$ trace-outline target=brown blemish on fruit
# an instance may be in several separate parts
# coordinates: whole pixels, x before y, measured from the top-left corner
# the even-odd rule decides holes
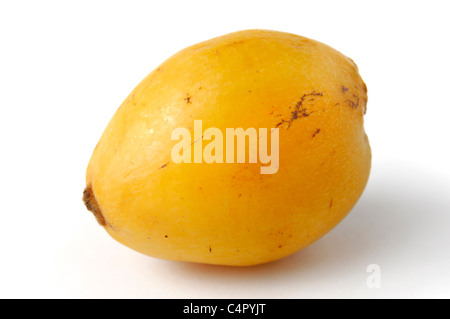
[[[363,110],[363,114],[365,114],[367,110],[366,106],[367,102],[367,98],[366,96],[362,97],[362,103],[359,96],[353,93],[351,99],[347,99],[343,101],[342,104],[344,104],[348,106],[353,109],[357,109],[360,104],[362,105]],[[346,94],[349,89],[342,85],[341,88],[341,93]],[[362,88],[365,93],[367,93],[367,88],[365,84],[363,82],[362,87]],[[341,103],[337,103],[333,106],[339,106]]]
[[[306,117],[310,116],[314,111],[312,111],[308,112],[307,108],[304,105],[304,103],[310,101],[315,101],[309,97],[319,96],[323,96],[323,93],[313,91],[313,92],[308,94],[304,94],[295,106],[293,111],[291,111],[291,115],[289,119],[282,119],[280,122],[276,124],[276,127],[278,127],[285,123],[287,123],[287,125],[286,129],[289,129],[293,122],[295,120]],[[309,100],[307,99],[310,98]]]
[[[319,127],[318,129],[315,129],[317,130],[313,133],[312,138],[313,138],[318,134],[319,134],[321,130],[320,129]]]
[[[166,163],[159,168],[160,169],[164,168],[165,167],[170,163],[168,162]]]
[[[192,104],[191,99],[192,98],[189,94],[188,92],[186,96],[188,96],[183,100],[185,100],[187,104]]]
[[[333,204],[333,199],[331,199],[329,206],[330,210]]]
[[[349,99],[344,101],[344,103],[345,103],[353,109],[355,109],[359,106],[360,100],[360,99],[357,95],[353,94],[352,97],[357,99],[354,101]]]
[[[87,209],[93,213],[98,223],[102,226],[106,226],[106,221],[97,202],[97,201],[93,192],[92,185],[88,185],[85,189],[83,193],[83,201]]]
[[[351,100],[345,100],[344,102],[353,109],[357,109],[355,108],[359,105],[358,104]]]

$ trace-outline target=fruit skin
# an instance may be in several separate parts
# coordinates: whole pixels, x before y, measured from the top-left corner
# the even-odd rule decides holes
[[[270,262],[292,254],[309,245],[327,233],[347,215],[362,194],[370,174],[371,152],[363,124],[367,100],[367,90],[353,61],[325,44],[293,34],[267,30],[243,30],[199,43],[176,53],[147,76],[129,95],[112,118],[94,151],[88,166],[84,199],[89,209],[95,213],[99,222],[114,239],[141,253],[158,258],[212,264],[246,266]],[[203,120],[203,128],[216,127],[225,133],[225,128],[279,128],[279,171],[271,175],[260,174],[261,163],[220,164],[174,163],[171,158],[171,149],[177,141],[170,140],[173,129],[183,127],[193,130],[193,121]]]

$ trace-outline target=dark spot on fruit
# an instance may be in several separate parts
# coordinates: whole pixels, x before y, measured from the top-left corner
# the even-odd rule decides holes
[[[159,168],[160,169],[164,168],[170,163],[168,162],[166,163]]]
[[[97,202],[91,185],[90,185],[85,188],[85,189],[83,193],[83,201],[87,209],[93,213],[98,223],[102,226],[106,226],[106,221]]]
[[[318,129],[315,129],[317,130],[313,133],[312,138],[313,138],[318,134],[319,134],[321,130],[320,129],[319,127]]]
[[[289,129],[293,122],[294,121],[298,119],[307,117],[311,115],[315,111],[310,111],[305,107],[305,103],[308,102],[314,101],[315,100],[310,97],[318,96],[322,97],[324,93],[312,91],[314,92],[308,94],[304,94],[296,104],[293,111],[291,111],[291,114],[289,119],[282,119],[278,124],[277,122],[276,127],[278,127],[286,123],[286,129]]]
[[[360,100],[360,99],[357,95],[353,94],[352,96],[357,100],[351,100],[349,99],[344,101],[344,103],[345,103],[353,109],[355,109],[359,106]]]

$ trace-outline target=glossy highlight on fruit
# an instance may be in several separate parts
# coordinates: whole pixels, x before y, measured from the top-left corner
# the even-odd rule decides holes
[[[212,264],[240,266],[256,265],[280,259],[296,252],[316,241],[338,224],[351,210],[362,194],[369,177],[371,162],[371,151],[363,122],[367,101],[367,90],[354,61],[325,44],[295,34],[266,30],[245,30],[228,34],[193,45],[173,55],[148,75],[127,97],[108,124],[95,149],[88,165],[83,199],[87,207],[111,236],[121,243],[143,254],[162,259]],[[261,174],[261,163],[247,160],[241,163],[174,162],[171,153],[177,142],[170,137],[176,128],[186,128],[194,137],[194,124],[201,120],[203,128],[216,128],[225,134],[227,128],[279,129],[278,164],[275,174]],[[192,138],[192,157],[198,139]],[[203,150],[210,142],[201,138]]]

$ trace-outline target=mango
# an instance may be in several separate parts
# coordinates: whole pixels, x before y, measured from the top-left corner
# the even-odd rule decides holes
[[[367,89],[354,62],[338,51],[320,42],[294,34],[268,30],[243,30],[214,38],[183,49],[162,63],[137,85],[115,113],[96,146],[88,165],[83,200],[98,222],[115,240],[145,255],[168,260],[236,266],[250,266],[278,260],[301,250],[325,235],[347,216],[363,193],[370,174],[371,152],[363,121],[367,102]]]

